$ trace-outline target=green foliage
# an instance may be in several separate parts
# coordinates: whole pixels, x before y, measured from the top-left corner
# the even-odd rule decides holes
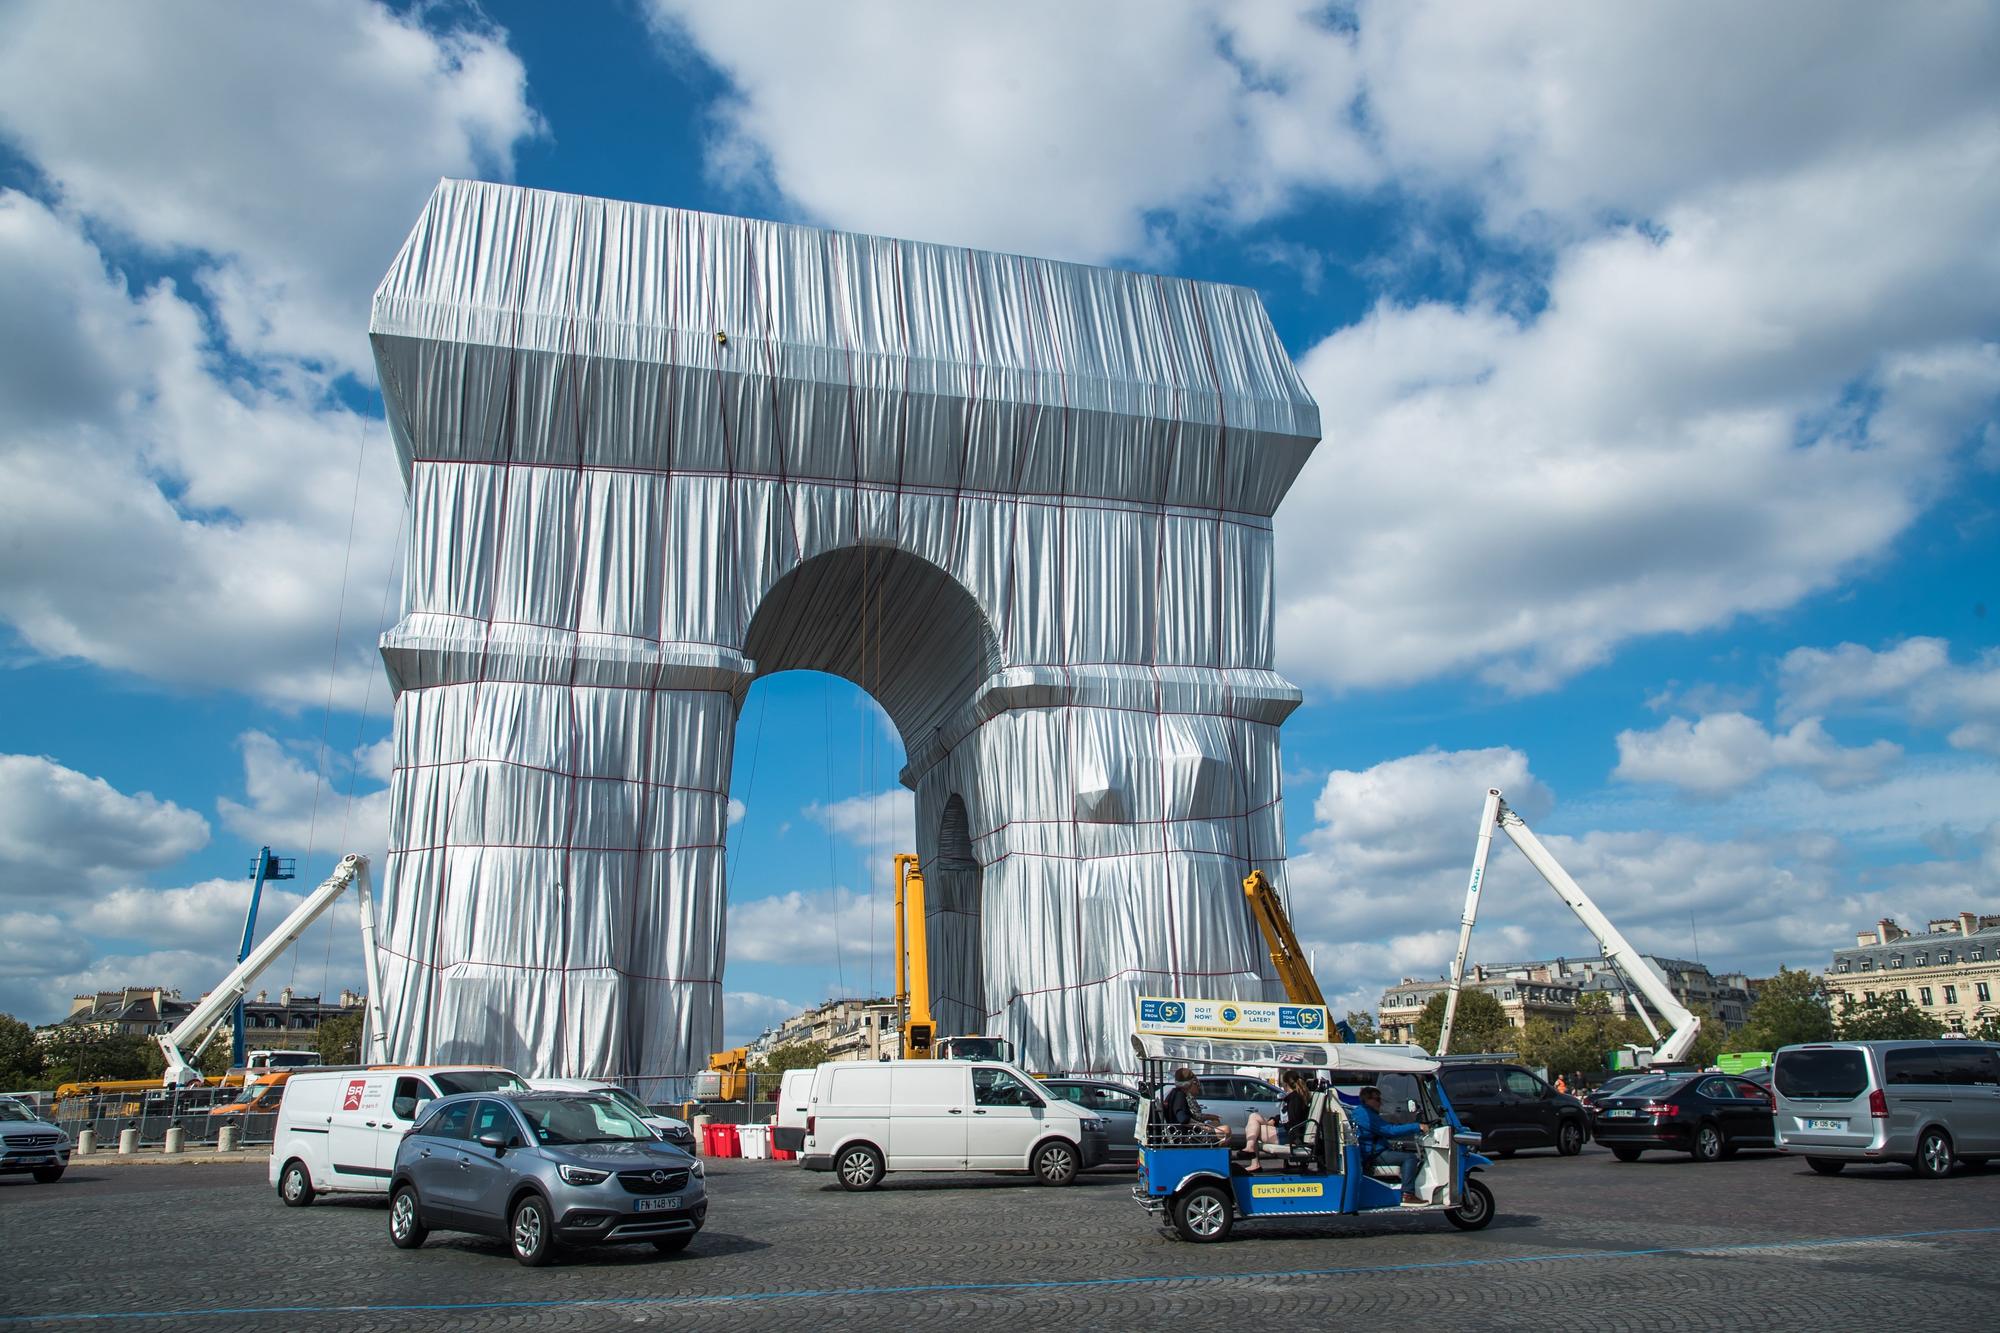
[[[1460,991],[1450,1050],[1451,1054],[1493,1053],[1513,1050],[1519,1042],[1519,1035],[1510,1023],[1499,1001],[1487,991],[1467,988]],[[1439,992],[1426,1003],[1414,1026],[1413,1041],[1425,1050],[1436,1052],[1447,998],[1446,992]]]
[[[1373,1015],[1364,1011],[1347,1011],[1346,1020],[1354,1035],[1353,1039],[1356,1044],[1377,1044],[1382,1040]]]
[[[1715,1064],[1730,1035],[1720,1019],[1702,1018],[1697,1036],[1686,1057],[1696,1068],[1706,1068]]]
[[[752,1066],[752,1073],[772,1077],[768,1095],[775,1097],[777,1093],[777,1077],[790,1070],[814,1067],[832,1058],[824,1042],[813,1041],[798,1041],[774,1047],[763,1059]]]
[[[196,1062],[199,1070],[204,1079],[212,1082],[229,1073],[233,1065],[231,1041],[226,1020],[221,1026],[224,1030],[217,1033],[203,1051],[200,1059]]]
[[[46,1088],[44,1079],[45,1065],[44,1054],[28,1024],[8,1014],[0,1014],[0,1092]]]
[[[1838,1037],[1843,1040],[1894,1040],[1933,1039],[1942,1035],[1943,1025],[1906,999],[1893,995],[1878,995],[1875,999],[1856,1002],[1848,995],[1844,995],[1835,1026]]]
[[[2000,1015],[1989,1013],[1979,1016],[1966,1025],[1966,1036],[1976,1040],[2000,1042]]]
[[[1781,968],[1778,975],[1764,983],[1743,1027],[1732,1035],[1724,1048],[1733,1051],[1774,1051],[1781,1046],[1830,1040],[1834,1034],[1834,1020],[1828,1004],[1827,990],[1821,978],[1807,971]]]
[[[323,1063],[329,1066],[360,1063],[363,1031],[363,1016],[358,1012],[322,1020],[317,1032],[317,1051]]]
[[[1519,1047],[1523,1062],[1546,1067],[1551,1078],[1558,1076],[1593,1084],[1606,1076],[1609,1052],[1618,1046],[1649,1043],[1649,1036],[1639,1022],[1613,1014],[1609,996],[1602,992],[1588,992],[1578,998],[1571,1025],[1562,1028],[1547,1018],[1532,1018],[1522,1031]]]
[[[81,1025],[56,1028],[44,1047],[45,1067],[43,1084],[51,1088],[62,1083],[157,1078],[164,1074],[164,1059],[152,1039],[136,1034],[116,1034]]]

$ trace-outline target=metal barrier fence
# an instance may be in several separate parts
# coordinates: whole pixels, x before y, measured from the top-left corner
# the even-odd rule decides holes
[[[57,1102],[50,1119],[69,1133],[73,1142],[83,1130],[94,1130],[100,1151],[116,1146],[123,1129],[138,1129],[140,1145],[150,1147],[164,1144],[169,1128],[181,1128],[188,1148],[214,1145],[225,1125],[236,1128],[240,1146],[268,1144],[274,1139],[277,1111],[214,1113],[241,1096],[241,1088],[160,1089],[138,1092],[108,1093]]]

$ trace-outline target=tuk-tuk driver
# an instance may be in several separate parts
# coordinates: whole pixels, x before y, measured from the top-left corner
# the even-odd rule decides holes
[[[1423,1202],[1414,1189],[1419,1162],[1418,1153],[1395,1146],[1399,1140],[1414,1139],[1422,1134],[1423,1126],[1417,1122],[1393,1124],[1382,1118],[1382,1095],[1379,1087],[1371,1085],[1360,1090],[1360,1104],[1353,1117],[1365,1170],[1380,1166],[1397,1167],[1401,1200],[1405,1205]]]

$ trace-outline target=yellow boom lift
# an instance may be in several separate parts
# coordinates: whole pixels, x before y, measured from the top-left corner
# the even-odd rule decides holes
[[[924,881],[917,855],[905,853],[894,856],[896,940],[896,1000],[899,1017],[902,1058],[1015,1061],[1014,1046],[1007,1038],[993,1036],[959,1036],[937,1039],[931,1003]]]
[[[1277,890],[1261,870],[1254,870],[1243,882],[1246,898],[1265,938],[1272,962],[1290,1000],[1295,1003],[1325,1006],[1325,1000],[1292,927]]]

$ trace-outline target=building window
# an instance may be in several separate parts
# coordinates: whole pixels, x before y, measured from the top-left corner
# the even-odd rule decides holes
[[[1888,966],[1893,969],[1900,969],[1903,965],[1903,957],[1899,955],[1890,959]]]
[[[1952,961],[1952,952],[1948,949],[1939,951],[1937,961],[1939,966],[1949,965]]]
[[[1928,954],[1920,952],[1915,956],[1914,965],[1920,967],[1928,965]]]
[[[1976,985],[1976,991],[1977,999],[1982,1003],[1989,1002],[1991,998],[1989,985],[1985,982],[1978,982]]]
[[[1923,987],[1919,989],[1920,1004],[1925,1007],[1929,1007],[1933,1005],[1933,993],[1931,987]]]
[[[1975,962],[1981,961],[1983,954],[1983,949],[1975,948],[1968,951],[1967,957],[1968,961]]]
[[[1848,963],[1844,960],[1837,963],[1835,969],[1837,973],[1846,973],[1848,970]]]
[[[1898,999],[1907,1003],[1909,999],[1908,989],[1904,988],[1900,988],[1895,992]]]
[[[1874,962],[1872,958],[1863,958],[1860,962],[1860,971],[1865,972],[1873,970]]]
[[[1944,994],[1944,1000],[1947,1005],[1958,1005],[1958,1000],[1957,989],[1955,985],[1947,985],[1943,988]]]
[[[1863,992],[1865,1002],[1874,1002],[1877,998],[1877,992],[1871,990]]]

